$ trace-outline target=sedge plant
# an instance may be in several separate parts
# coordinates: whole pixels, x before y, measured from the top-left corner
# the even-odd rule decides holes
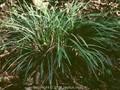
[[[49,85],[52,85],[62,74],[66,79],[72,71],[72,68],[76,67],[78,67],[72,64],[76,62],[79,67],[82,63],[78,62],[82,60],[85,64],[87,68],[86,72],[90,72],[97,77],[97,72],[104,74],[109,68],[112,65],[109,57],[104,51],[108,49],[106,47],[110,45],[110,43],[114,42],[114,39],[119,35],[117,30],[111,27],[110,27],[103,23],[96,21],[92,20],[88,20],[82,16],[82,14],[78,15],[78,11],[80,11],[86,5],[82,3],[72,2],[69,12],[66,12],[66,8],[61,11],[58,10],[53,8],[44,10],[45,11],[38,10],[26,4],[25,5],[26,10],[25,11],[20,7],[12,11],[11,10],[11,15],[8,19],[7,21],[2,23],[2,26],[8,28],[10,32],[16,34],[11,37],[11,39],[4,45],[9,46],[14,46],[14,48],[16,48],[14,55],[9,56],[4,64],[3,69],[8,71],[11,72],[23,72],[23,75],[25,79],[29,78],[35,75],[36,72],[38,72],[40,81],[44,82],[49,82]],[[80,67],[74,70],[74,72],[79,72]]]

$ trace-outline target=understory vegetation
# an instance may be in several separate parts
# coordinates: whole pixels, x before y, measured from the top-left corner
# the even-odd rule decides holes
[[[94,2],[97,8],[93,9],[91,0],[87,2],[79,1],[74,1],[67,3],[63,6],[63,4],[56,4],[52,5],[53,1],[51,0],[51,6],[48,8],[41,9],[29,4],[25,2],[21,4],[15,6],[10,9],[8,17],[0,21],[1,32],[6,32],[6,39],[2,41],[2,33],[0,39],[0,53],[1,71],[14,74],[14,75],[18,75],[22,83],[24,84],[32,79],[33,79],[32,83],[40,85],[58,86],[61,85],[73,85],[78,86],[83,85],[92,90],[118,90],[120,89],[119,85],[109,86],[115,81],[114,77],[118,78],[120,74],[120,67],[118,67],[120,56],[120,25],[119,8],[119,4],[115,3],[111,4],[107,4],[106,3],[107,7],[101,5],[106,4],[101,1],[100,4]],[[114,4],[115,7],[110,7]],[[0,82],[2,84],[2,78]],[[118,83],[120,84],[119,80],[116,84]],[[2,57],[2,52],[4,55]],[[82,90],[87,90],[86,88]],[[108,8],[112,8],[108,10]],[[7,55],[4,54],[8,53]]]

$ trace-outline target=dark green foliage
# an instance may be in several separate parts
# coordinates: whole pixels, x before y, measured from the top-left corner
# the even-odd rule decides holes
[[[44,11],[36,10],[34,8],[30,7],[27,4],[26,7],[24,7],[28,10],[24,12],[25,11],[21,8],[17,8],[21,10],[21,14],[18,10],[15,10],[11,12],[11,16],[8,20],[7,22],[3,22],[2,25],[4,27],[10,28],[11,32],[13,33],[17,33],[17,37],[13,35],[14,36],[11,36],[15,39],[11,39],[6,45],[11,42],[13,46],[14,45],[17,50],[13,56],[8,57],[3,67],[3,69],[12,72],[20,72],[24,73],[24,76],[25,80],[30,77],[34,76],[36,72],[39,72],[41,81],[45,80],[45,84],[49,82],[50,85],[52,85],[54,81],[62,79],[59,77],[61,76],[69,81],[71,78],[71,82],[74,82],[72,78],[72,74],[75,78],[76,75],[91,76],[95,76],[99,81],[99,77],[104,77],[102,76],[106,75],[111,77],[111,69],[112,65],[110,55],[108,54],[110,49],[111,50],[119,49],[119,41],[120,33],[119,31],[120,27],[119,18],[118,20],[114,20],[110,18],[105,17],[105,19],[98,19],[97,17],[94,19],[88,19],[89,14],[87,15],[82,16],[82,14],[78,16],[78,10],[83,8],[84,7],[83,3],[79,3],[73,2],[69,12],[66,12],[66,9],[62,10],[64,11],[59,12],[54,8],[51,10],[48,9]],[[59,81],[56,82],[59,83]]]

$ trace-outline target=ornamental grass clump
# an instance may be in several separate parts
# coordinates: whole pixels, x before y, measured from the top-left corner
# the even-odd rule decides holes
[[[59,83],[60,78],[61,80],[61,75],[72,80],[71,76],[70,78],[72,72],[76,72],[80,73],[82,65],[83,64],[85,64],[85,68],[84,72],[90,72],[97,77],[98,77],[98,72],[102,74],[103,74],[108,71],[110,71],[108,67],[112,66],[109,56],[106,54],[107,46],[111,45],[111,42],[113,45],[114,40],[119,34],[117,30],[113,28],[106,25],[106,23],[102,23],[94,20],[89,20],[85,18],[81,15],[78,15],[78,11],[84,7],[84,4],[73,2],[73,3],[69,11],[69,12],[66,13],[66,8],[61,11],[54,9],[55,8],[44,10],[46,11],[37,10],[35,9],[30,6],[25,5],[25,8],[27,8],[27,11],[25,11],[21,8],[16,9],[12,11],[10,16],[7,21],[2,23],[2,26],[8,28],[8,29],[12,36],[12,34],[14,34],[8,42],[5,43],[6,47],[9,46],[16,48],[14,55],[9,56],[5,62],[3,66],[3,69],[10,72],[14,72],[17,73],[22,72],[25,79],[32,77],[36,74],[36,71],[38,73],[40,81],[45,82],[43,81],[48,82],[49,81],[50,86],[51,85],[55,82]],[[78,67],[80,68],[75,68]]]

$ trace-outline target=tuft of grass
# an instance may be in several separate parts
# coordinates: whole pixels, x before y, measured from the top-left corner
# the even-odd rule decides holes
[[[31,77],[37,73],[35,72],[39,72],[39,76],[41,81],[45,82],[49,81],[49,83],[51,86],[55,80],[56,82],[56,77],[61,75],[61,74],[66,77],[68,76],[65,74],[69,74],[73,71],[70,69],[75,67],[77,66],[73,65],[74,62],[82,61],[86,64],[87,68],[86,72],[88,71],[87,70],[94,74],[97,78],[98,76],[98,71],[102,74],[104,74],[109,68],[112,64],[110,59],[106,52],[108,50],[107,46],[112,46],[108,49],[115,47],[113,46],[119,47],[117,43],[120,43],[115,39],[119,37],[119,30],[117,30],[114,26],[110,26],[115,22],[107,21],[102,22],[95,20],[90,20],[83,17],[82,14],[78,16],[78,11],[84,7],[83,3],[81,3],[73,2],[70,9],[69,8],[69,12],[66,13],[66,9],[59,11],[53,8],[52,10],[46,9],[48,10],[43,11],[37,10],[32,7],[25,4],[25,7],[27,11],[24,11],[20,6],[19,8],[12,11],[10,17],[7,22],[3,22],[1,26],[8,28],[11,33],[15,33],[16,35],[12,37],[9,42],[8,42],[4,45],[14,45],[18,49],[17,50],[14,55],[13,55],[6,60],[5,65],[4,63],[3,69],[11,72],[23,72],[25,80],[30,77]],[[78,72],[80,68],[76,68],[78,69],[74,71]],[[79,65],[83,64],[80,62],[76,64]],[[118,27],[119,27],[119,25],[115,23]]]

